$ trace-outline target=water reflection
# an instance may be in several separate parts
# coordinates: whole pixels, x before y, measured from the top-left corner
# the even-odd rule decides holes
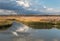
[[[27,34],[27,36],[23,34],[24,35],[19,34],[22,36],[18,36],[20,37],[15,39],[18,40],[18,41],[22,39],[22,41],[59,41],[60,39],[60,30],[56,29],[48,29],[50,30],[46,29],[42,29],[38,30],[39,29],[34,29],[33,33],[31,33]]]
[[[55,26],[50,29],[40,29],[34,28],[36,29],[32,28],[31,28],[23,24],[19,23],[13,22],[13,24],[8,30],[4,32],[0,32],[0,41],[60,41],[60,30],[56,28],[58,27],[56,26]],[[43,28],[43,27],[42,26],[42,28]],[[27,30],[27,28],[28,28],[28,29]],[[22,29],[24,30],[21,30]],[[17,35],[18,35],[18,36],[17,37]]]
[[[53,28],[60,29],[60,25],[53,25],[45,26],[47,25],[43,26],[45,25],[39,25],[39,28],[38,26],[36,27],[32,27],[30,28],[37,29],[52,29]]]

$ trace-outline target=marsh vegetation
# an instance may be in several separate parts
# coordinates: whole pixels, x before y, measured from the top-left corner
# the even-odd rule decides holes
[[[34,22],[30,21],[30,22],[19,21],[20,22],[32,28],[37,29],[52,29],[50,28],[55,27],[59,29],[60,29],[60,22]],[[13,21],[19,22],[18,21],[14,19],[6,19],[2,21],[0,21],[0,30],[4,30],[12,26]]]

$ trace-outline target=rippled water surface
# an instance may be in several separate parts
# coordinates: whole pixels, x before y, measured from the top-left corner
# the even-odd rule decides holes
[[[34,29],[30,28],[27,26],[23,24],[14,22],[12,26],[7,30],[4,32],[0,32],[0,41],[60,41],[60,30],[56,28],[48,29]]]

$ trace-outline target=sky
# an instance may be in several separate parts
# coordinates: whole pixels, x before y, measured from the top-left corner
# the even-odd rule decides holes
[[[22,14],[27,15],[60,15],[60,0],[0,0],[0,15],[22,15],[20,14],[24,15]]]

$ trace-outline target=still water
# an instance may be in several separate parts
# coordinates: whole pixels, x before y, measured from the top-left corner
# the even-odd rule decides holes
[[[13,24],[10,28],[3,32],[0,32],[0,41],[60,41],[60,30],[56,28],[48,29],[34,29],[27,26],[21,23],[13,22]]]

